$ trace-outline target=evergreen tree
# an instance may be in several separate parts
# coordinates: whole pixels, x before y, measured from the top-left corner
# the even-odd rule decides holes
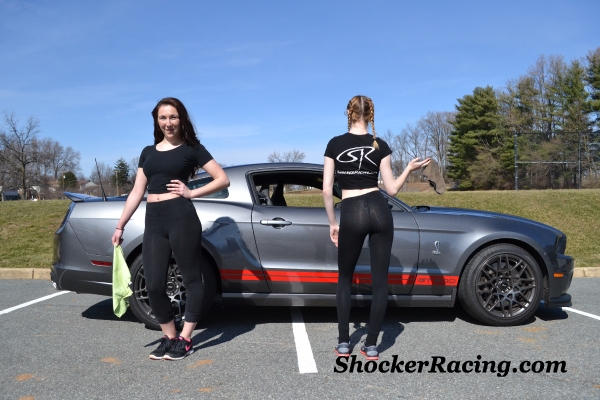
[[[535,80],[530,76],[522,76],[517,81],[509,82],[505,91],[499,93],[498,97],[499,99],[500,112],[503,116],[504,129],[508,132],[514,133],[531,132],[536,130],[536,111],[539,107],[538,100],[540,93],[535,86]]]
[[[114,186],[118,187],[120,192],[124,192],[126,189],[125,187],[128,182],[129,174],[129,166],[127,162],[121,157],[115,164],[113,170],[113,174],[111,178],[111,181]]]
[[[465,95],[462,99],[458,99],[458,105],[455,106],[457,111],[454,122],[451,122],[454,128],[450,135],[449,158],[450,164],[448,176],[455,179],[459,180],[459,189],[471,189],[475,187],[471,177],[470,168],[480,155],[486,156],[484,149],[492,150],[497,148],[499,143],[498,136],[500,132],[499,127],[500,123],[499,104],[492,87],[488,86],[484,88],[476,87],[472,95]]]
[[[68,189],[72,189],[77,187],[77,180],[76,176],[73,172],[69,171],[63,174],[63,181],[62,183],[65,190]]]
[[[558,76],[557,84],[554,90],[556,97],[557,108],[556,113],[559,117],[561,130],[565,132],[586,132],[590,126],[589,116],[590,110],[590,106],[584,80],[585,75],[585,71],[580,62],[576,60]]]
[[[590,95],[590,111],[595,115],[594,122],[596,128],[600,130],[600,46],[594,51],[589,51],[587,58],[588,63],[586,71],[585,80],[588,86],[588,91]]]

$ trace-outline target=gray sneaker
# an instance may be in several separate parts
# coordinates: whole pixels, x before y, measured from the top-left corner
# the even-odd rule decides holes
[[[360,350],[361,354],[365,356],[367,360],[378,360],[378,350],[376,345],[374,346],[367,346],[363,345]]]
[[[434,189],[438,194],[443,194],[446,189],[446,185],[437,163],[432,159],[431,162],[424,168],[422,172],[424,176],[429,182],[429,183]]]
[[[335,351],[338,357],[349,357],[351,352],[351,347],[350,343],[345,342],[341,342],[343,343],[339,343],[335,348]]]

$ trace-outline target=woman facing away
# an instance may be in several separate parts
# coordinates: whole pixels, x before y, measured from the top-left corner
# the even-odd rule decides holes
[[[330,227],[330,237],[338,249],[338,282],[336,294],[339,338],[335,350],[338,356],[348,357],[351,352],[349,329],[352,278],[365,238],[369,235],[369,243],[373,293],[368,334],[360,351],[369,360],[378,360],[377,340],[385,314],[388,298],[388,274],[394,231],[392,214],[387,202],[378,187],[378,177],[380,173],[387,194],[394,197],[398,192],[411,172],[429,164],[430,158],[420,161],[420,157],[411,160],[401,175],[395,179],[391,167],[391,150],[386,142],[376,136],[374,121],[374,106],[372,100],[365,96],[354,96],[347,105],[348,132],[329,140],[324,156],[323,196]],[[333,185],[335,176],[342,191],[341,213],[339,226],[334,212],[333,193]],[[367,128],[370,122],[373,134],[369,134]]]
[[[160,100],[152,112],[154,123],[154,145],[145,147],[140,156],[136,179],[112,238],[113,245],[120,244],[126,224],[136,210],[148,189],[142,254],[145,276],[150,306],[164,334],[159,346],[149,355],[151,359],[179,360],[194,352],[191,336],[200,317],[204,292],[201,268],[201,248],[202,226],[191,199],[211,194],[229,186],[229,179],[223,170],[199,141],[185,106],[177,98],[165,98]],[[166,293],[167,274],[172,252],[181,273],[187,296],[184,323],[181,333],[177,335],[171,303]],[[191,191],[186,184],[199,168],[204,169],[213,179],[209,184]]]

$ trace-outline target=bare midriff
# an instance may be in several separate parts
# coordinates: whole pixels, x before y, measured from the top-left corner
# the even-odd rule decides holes
[[[148,194],[147,197],[147,202],[158,202],[173,199],[178,197],[182,197],[177,194],[171,193],[163,193],[159,194]]]
[[[371,187],[373,188],[355,189],[343,189],[342,192],[342,199],[359,196],[363,195],[367,193],[379,190],[379,188],[377,187]]]

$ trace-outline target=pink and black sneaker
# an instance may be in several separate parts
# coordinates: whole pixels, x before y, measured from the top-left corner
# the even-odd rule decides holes
[[[165,360],[180,360],[193,353],[194,351],[192,341],[184,338],[180,336],[176,339],[175,343],[171,346],[170,350],[167,351],[163,358]]]
[[[162,360],[164,356],[172,347],[176,343],[177,339],[176,338],[170,339],[166,335],[160,339],[160,343],[158,347],[154,351],[150,353],[149,358],[155,360]]]

